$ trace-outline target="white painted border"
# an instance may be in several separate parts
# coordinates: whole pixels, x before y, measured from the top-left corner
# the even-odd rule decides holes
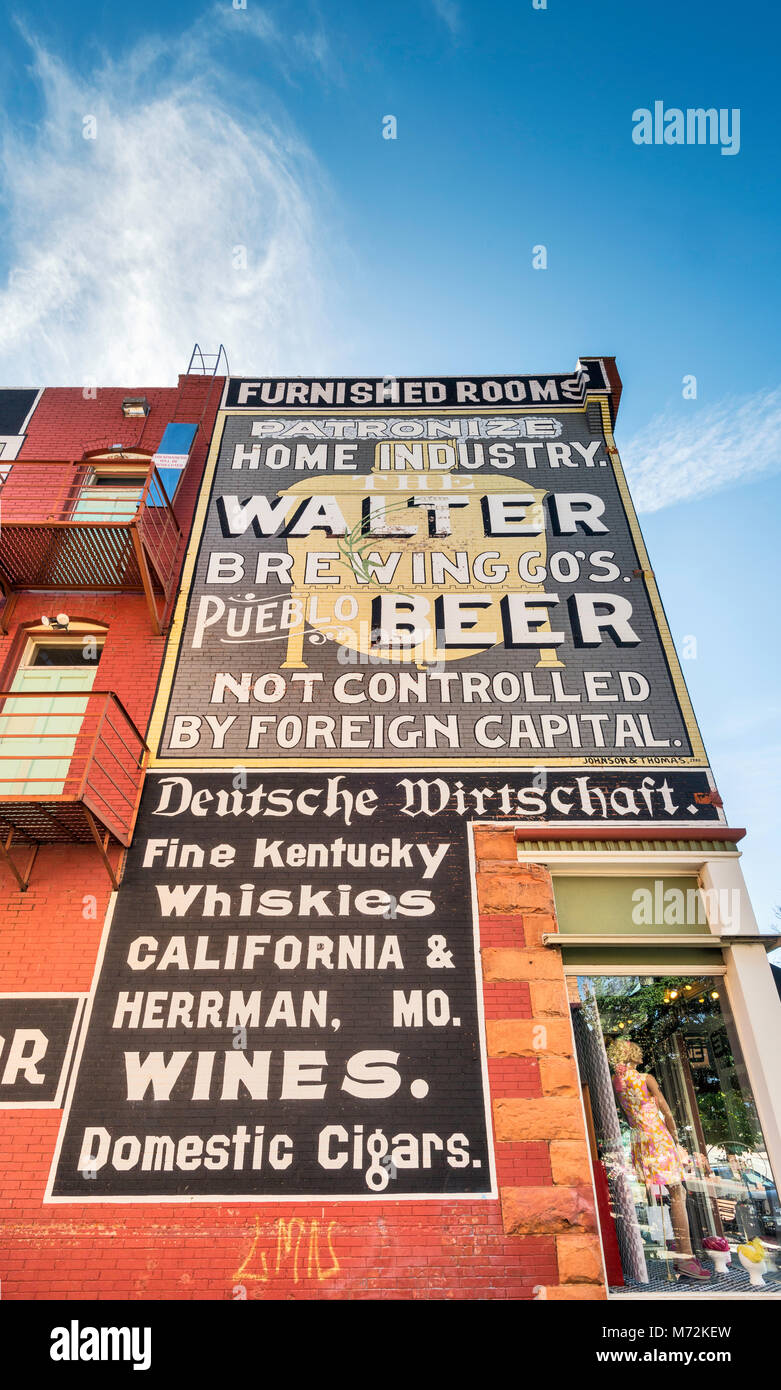
[[[5,1100],[0,1096],[0,1110],[24,1109],[29,1110],[60,1109],[62,1105],[62,1097],[70,1070],[75,1045],[88,996],[85,992],[57,991],[9,991],[0,993],[0,999],[22,1000],[49,999],[73,999],[77,1001],[73,1020],[64,1053],[54,1097],[51,1101],[27,1101]]]
[[[490,1173],[491,1197],[498,1199],[498,1188],[496,1171],[492,1103],[489,1079],[487,1042],[485,1016],[485,983],[482,966],[477,876],[477,865],[474,838],[474,824],[469,822],[467,839],[471,905],[473,926],[475,982],[477,999],[478,1029],[480,1044],[486,1131]]]
[[[56,1143],[48,1177],[42,1200],[43,1204],[59,1199],[51,1197],[51,1188],[60,1153],[78,1075],[95,999],[96,986],[102,966],[117,894],[115,889],[111,894],[105,917],[85,1010],[76,1053],[71,1069],[66,1097]]]
[[[22,422],[20,434],[26,435],[29,423],[41,399],[45,388],[39,388],[30,409]]]

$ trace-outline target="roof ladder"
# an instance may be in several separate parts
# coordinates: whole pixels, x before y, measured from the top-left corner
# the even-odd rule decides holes
[[[217,352],[204,352],[197,342],[193,348],[186,375],[218,376],[221,361],[224,360],[224,372],[226,376],[230,375],[227,355],[224,347],[221,343]]]

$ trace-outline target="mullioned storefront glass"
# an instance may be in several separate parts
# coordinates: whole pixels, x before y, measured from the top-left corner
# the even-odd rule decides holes
[[[595,974],[578,976],[572,1004],[573,1026],[594,1171],[608,1283],[612,1293],[646,1292],[656,1294],[697,1289],[715,1294],[781,1292],[781,1207],[721,975],[676,976]]]

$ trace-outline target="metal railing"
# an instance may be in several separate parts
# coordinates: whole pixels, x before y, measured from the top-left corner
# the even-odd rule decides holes
[[[145,475],[142,488],[124,483],[120,471],[109,485],[96,479],[108,476],[102,466],[98,474],[93,463],[84,462],[74,465],[16,460],[0,489],[0,572],[5,588],[100,589],[135,589],[145,592],[158,628],[161,620],[153,594],[155,584],[163,596],[163,617],[172,597],[183,535],[156,467],[141,463],[137,473]]]
[[[174,514],[172,506],[155,466],[150,469],[138,506],[137,525],[143,543],[149,554],[160,581],[167,594],[175,575],[181,537],[181,530]]]
[[[5,691],[0,691],[0,824],[7,824],[25,838],[41,841],[81,839],[72,829],[78,822],[59,813],[65,807],[79,806],[92,815],[111,836],[125,847],[129,844],[137,812],[148,751],[146,741],[116,695],[106,691]]]

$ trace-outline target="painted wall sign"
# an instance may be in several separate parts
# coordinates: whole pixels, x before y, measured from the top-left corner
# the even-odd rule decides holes
[[[7,463],[17,458],[25,441],[27,427],[41,394],[39,389],[0,389],[0,459]],[[8,469],[0,466],[0,486],[7,476]]]
[[[501,780],[479,774],[273,772],[231,773],[192,771],[149,774],[125,876],[106,935],[78,1072],[71,1089],[50,1191],[51,1200],[126,1200],[309,1197],[465,1197],[491,1191],[476,923],[470,865],[471,825],[479,820],[552,820],[611,818],[639,824],[695,816],[707,825],[718,819],[705,772],[643,773],[609,769],[587,774],[554,773],[543,792],[527,770]]]
[[[68,1068],[85,1000],[85,995],[51,994],[1,994],[0,999],[0,1108],[54,1108],[60,1106]]]
[[[192,546],[177,619],[178,649],[171,643],[163,679],[165,717],[152,728],[160,759],[220,766],[259,762],[267,766],[544,765],[703,766],[705,757],[617,457],[598,402],[587,410],[375,410],[372,414],[238,410],[221,415],[197,522],[201,544]],[[230,382],[226,399],[253,398],[245,383]]]
[[[46,1200],[87,1201],[470,1198],[494,1194],[471,838],[475,822],[583,826],[717,825],[723,818],[614,446],[609,413],[619,389],[596,358],[568,378],[386,383],[390,397],[361,382],[228,382],[207,465],[148,741],[153,753],[127,869],[104,940],[77,1074],[71,1084]]]
[[[223,772],[184,776],[151,775],[101,962],[79,1072],[69,1100],[49,1195],[53,1200],[275,1198],[472,1197],[493,1191],[467,827],[454,804],[431,816],[413,814],[407,790],[396,776],[299,777],[293,795],[284,774],[253,776],[243,788]]]
[[[346,407],[369,410],[397,406],[411,407],[536,406],[542,404],[583,404],[587,391],[608,393],[616,388],[616,377],[611,381],[606,360],[598,359],[581,359],[573,373],[543,376],[455,377],[415,379],[389,376],[369,379],[313,378],[278,379],[268,378],[231,378],[227,384],[224,403],[228,408],[297,407]]]

